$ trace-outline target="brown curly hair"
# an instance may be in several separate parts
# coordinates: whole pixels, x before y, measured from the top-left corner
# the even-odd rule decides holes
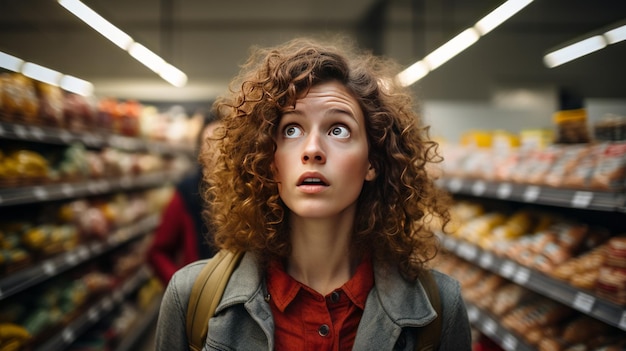
[[[214,108],[221,118],[223,127],[218,136],[220,155],[212,172],[205,172],[205,182],[212,185],[204,191],[204,197],[211,200],[211,207],[203,215],[215,226],[214,241],[216,246],[234,251],[252,251],[266,263],[271,259],[288,257],[291,249],[288,237],[289,225],[286,214],[289,210],[280,199],[272,168],[278,126],[283,112],[317,83],[336,80],[345,85],[357,100],[365,115],[370,161],[377,172],[376,179],[365,184],[359,196],[352,243],[356,252],[369,252],[376,261],[397,266],[407,279],[415,279],[425,263],[434,257],[438,249],[430,223],[435,222],[445,225],[449,220],[448,197],[436,187],[427,170],[430,164],[442,161],[437,152],[437,143],[429,139],[427,127],[421,125],[420,116],[414,111],[411,96],[392,80],[397,66],[391,61],[357,50],[345,38],[333,45],[306,38],[298,38],[276,47],[255,50],[231,85],[229,95],[216,100]],[[202,162],[208,159],[208,155],[199,155]]]

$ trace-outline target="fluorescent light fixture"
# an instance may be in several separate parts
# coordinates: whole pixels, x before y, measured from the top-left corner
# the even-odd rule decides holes
[[[417,62],[401,72],[396,76],[396,80],[403,86],[409,86],[427,75],[429,72],[434,70],[478,41],[482,35],[486,34],[517,13],[534,0],[508,0],[477,22],[474,27],[468,28],[452,39],[426,56],[423,60]]]
[[[162,78],[171,84],[177,87],[181,87],[186,85],[188,79],[185,73],[178,69],[172,65],[166,63],[161,70],[159,74]]]
[[[430,71],[434,70],[473,44],[478,40],[480,36],[476,30],[472,28],[468,28],[428,55],[423,59],[429,67]]]
[[[429,68],[427,64],[423,61],[418,61],[401,72],[396,76],[396,79],[401,86],[408,86],[414,83],[419,80],[425,76],[429,73]]]
[[[478,31],[481,36],[488,33],[531,3],[534,0],[508,0],[497,8],[484,17],[475,24],[474,28]]]
[[[112,24],[79,0],[58,0],[59,4],[65,8],[98,32],[125,51],[133,41],[131,37]]]
[[[166,63],[163,59],[153,52],[141,44],[135,42],[129,47],[128,52],[129,54],[154,72],[159,73],[162,69]]]
[[[62,75],[61,73],[51,69],[29,62],[25,62],[22,68],[21,73],[28,77],[51,85],[58,86],[61,79]]]
[[[553,68],[601,49],[608,44],[602,35],[596,35],[591,37],[567,46],[552,52],[544,56],[544,62],[549,68]]]
[[[622,26],[616,28],[608,31],[604,34],[604,36],[608,44],[614,44],[621,41],[626,40],[626,25],[622,25]]]
[[[165,80],[177,87],[183,87],[187,82],[187,76],[181,71],[164,60],[159,56],[141,44],[133,40],[132,37],[113,25],[97,13],[84,4],[79,0],[58,0],[59,4],[75,15],[119,47],[128,52],[131,56],[150,69],[161,76]]]
[[[85,96],[89,96],[93,94],[94,87],[90,82],[71,76],[62,74],[56,71],[31,62],[26,62],[21,59],[5,53],[0,52],[0,68],[4,68],[15,72],[41,82],[55,86],[58,86],[67,91]]]
[[[89,96],[93,94],[94,89],[93,84],[87,81],[69,75],[65,75],[61,78],[59,86],[63,89],[84,96]]]
[[[24,62],[24,61],[18,58],[8,54],[1,52],[0,53],[0,68],[2,68],[16,72],[20,72],[20,70]]]

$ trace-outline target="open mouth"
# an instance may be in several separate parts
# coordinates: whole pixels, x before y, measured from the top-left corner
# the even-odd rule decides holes
[[[329,185],[320,178],[316,178],[310,177],[312,178],[307,178],[303,179],[301,183],[298,185],[319,185],[324,186]]]

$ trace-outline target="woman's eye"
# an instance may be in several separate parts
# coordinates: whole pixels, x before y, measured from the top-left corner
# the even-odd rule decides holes
[[[330,133],[333,136],[341,138],[347,138],[350,136],[350,132],[348,128],[344,126],[339,125],[331,128]]]
[[[293,138],[301,136],[303,134],[301,129],[298,126],[294,125],[289,125],[285,127],[283,133],[285,137],[289,138]]]

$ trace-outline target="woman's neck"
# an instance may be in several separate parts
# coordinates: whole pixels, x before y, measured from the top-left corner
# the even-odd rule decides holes
[[[327,294],[340,287],[352,277],[358,263],[350,249],[351,238],[353,229],[353,223],[344,221],[316,220],[297,218],[290,220],[292,252],[287,262],[286,272],[295,279],[323,295]]]

